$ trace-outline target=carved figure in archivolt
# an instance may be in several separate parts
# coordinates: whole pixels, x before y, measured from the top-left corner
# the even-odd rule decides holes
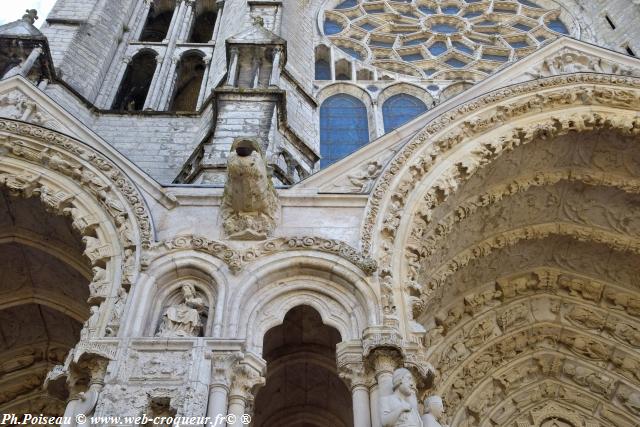
[[[399,368],[394,371],[392,379],[393,389],[393,393],[382,398],[380,403],[381,419],[383,427],[423,427],[422,421],[417,408],[416,385],[413,375],[407,368]]]
[[[181,287],[182,299],[180,303],[168,307],[164,313],[156,336],[161,337],[192,337],[201,335],[203,324],[202,318],[206,315],[206,307],[202,298],[198,296],[195,285],[191,282],[184,282]]]
[[[426,398],[424,402],[425,413],[422,417],[423,427],[448,427],[442,425],[439,421],[443,416],[445,412],[443,402],[441,397],[435,395]]]

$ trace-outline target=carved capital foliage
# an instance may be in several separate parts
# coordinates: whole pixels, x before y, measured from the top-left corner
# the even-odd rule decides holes
[[[231,383],[230,396],[238,396],[245,400],[253,400],[257,391],[257,389],[264,385],[266,381],[261,372],[254,367],[244,363],[240,363],[234,370],[233,378]]]
[[[232,376],[232,374],[237,367],[239,362],[244,359],[244,354],[239,351],[232,352],[226,351],[213,351],[208,357],[211,361],[211,378],[210,382],[211,386],[220,385],[227,387],[231,385],[229,380]]]

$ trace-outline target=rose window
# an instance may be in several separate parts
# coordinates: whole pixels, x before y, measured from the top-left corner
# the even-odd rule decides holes
[[[501,1],[455,0],[370,1],[356,0],[338,0],[322,14],[322,28],[325,35],[345,56],[372,65],[381,70],[422,79],[463,79],[480,80],[504,65],[527,55],[561,35],[570,35],[574,26],[559,10],[543,6],[553,4],[550,0],[515,0]]]

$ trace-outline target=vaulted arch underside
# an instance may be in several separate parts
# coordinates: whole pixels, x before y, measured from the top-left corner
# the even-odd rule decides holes
[[[640,230],[640,137],[605,126],[549,136],[543,134],[526,144],[511,147],[474,171],[450,192],[437,194],[431,209],[412,211],[414,224],[411,234],[405,241],[407,277],[412,279],[405,291],[413,331],[426,337],[430,360],[438,372],[434,390],[444,397],[449,425],[457,426],[532,426],[563,425],[579,427],[593,426],[632,427],[640,425]]]
[[[64,413],[66,394],[52,395],[44,391],[42,386],[48,373],[54,365],[63,363],[68,352],[79,340],[82,323],[87,319],[89,312],[87,301],[91,279],[91,269],[88,259],[83,256],[84,247],[79,233],[72,228],[70,219],[46,211],[40,200],[15,196],[5,188],[0,189],[0,412],[20,415],[28,413],[58,416]]]

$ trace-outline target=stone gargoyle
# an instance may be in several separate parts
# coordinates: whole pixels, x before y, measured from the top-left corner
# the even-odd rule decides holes
[[[221,211],[224,229],[229,239],[246,240],[262,240],[267,238],[275,228],[278,205],[277,194],[267,171],[267,167],[264,155],[257,141],[245,138],[237,138],[232,145],[227,166],[227,178],[223,195]]]

